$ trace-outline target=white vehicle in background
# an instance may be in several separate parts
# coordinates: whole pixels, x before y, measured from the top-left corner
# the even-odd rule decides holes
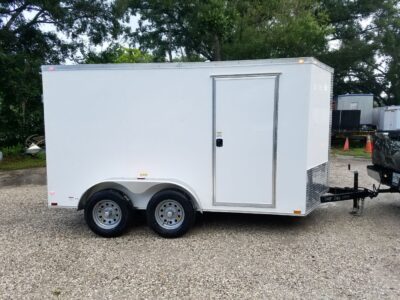
[[[396,131],[400,130],[400,106],[385,106],[381,107],[378,107],[374,108],[373,113],[374,119],[374,123],[379,131]]]
[[[332,69],[313,58],[192,63],[133,64],[42,66],[44,98],[49,206],[84,209],[87,224],[97,234],[108,237],[120,235],[126,229],[132,210],[146,210],[148,225],[163,237],[175,237],[184,234],[194,222],[196,212],[226,212],[305,216],[320,204],[320,196],[328,190],[328,163],[330,120],[330,105],[332,90]]]

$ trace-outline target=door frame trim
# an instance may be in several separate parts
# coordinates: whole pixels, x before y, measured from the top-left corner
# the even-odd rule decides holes
[[[281,73],[253,73],[251,74],[239,74],[217,75],[211,75],[212,81],[212,200],[213,206],[230,206],[243,207],[266,208],[276,208],[276,182],[277,160],[277,148],[278,126],[279,83]],[[237,79],[250,78],[248,77],[263,78],[271,78],[275,79],[274,96],[273,130],[273,144],[272,167],[272,204],[248,203],[239,203],[221,202],[217,202],[216,197],[216,121],[216,83],[217,79]]]

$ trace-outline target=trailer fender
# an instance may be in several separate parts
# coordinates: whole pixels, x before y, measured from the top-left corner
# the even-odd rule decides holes
[[[96,193],[103,190],[114,190],[122,194],[126,200],[132,203],[130,200],[132,195],[131,195],[130,191],[126,189],[123,185],[116,183],[118,182],[107,181],[103,181],[105,182],[100,182],[94,185],[85,191],[80,198],[78,205],[78,210],[81,210],[85,208],[88,201],[91,196]]]
[[[132,206],[137,209],[146,209],[148,203],[154,194],[162,190],[169,189],[181,191],[190,199],[195,210],[202,212],[202,208],[198,197],[192,188],[188,185],[178,180],[170,179],[141,179],[113,178],[95,184],[84,192],[80,198],[78,206],[78,210],[84,209],[90,197],[96,192],[107,189],[113,189],[123,194],[126,199],[131,202]]]

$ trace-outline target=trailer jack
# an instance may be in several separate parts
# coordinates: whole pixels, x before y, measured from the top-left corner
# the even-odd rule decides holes
[[[397,193],[400,191],[396,188],[380,189],[381,188],[376,189],[374,185],[372,190],[365,188],[359,188],[358,181],[358,173],[356,170],[354,173],[353,186],[352,188],[348,187],[330,187],[326,193],[320,197],[321,203],[338,202],[338,201],[353,200],[353,205],[352,209],[351,214],[357,216],[361,216],[363,212],[364,208],[364,202],[366,197],[372,199],[376,197],[381,193]]]
[[[353,207],[351,212],[349,213],[355,216],[361,216],[363,214],[365,198],[361,198],[359,199],[354,199],[353,202]]]

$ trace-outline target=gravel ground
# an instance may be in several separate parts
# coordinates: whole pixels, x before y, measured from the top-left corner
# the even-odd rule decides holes
[[[0,188],[0,298],[6,299],[27,298],[148,298],[259,298],[315,298],[400,299],[400,197],[396,194],[381,195],[377,200],[367,200],[364,215],[356,218],[349,214],[351,202],[322,205],[306,218],[229,214],[205,214],[195,227],[183,238],[170,240],[163,239],[152,233],[141,219],[124,237],[112,239],[99,238],[89,231],[84,222],[82,212],[46,208],[46,186],[32,185]],[[331,185],[352,185],[352,176],[346,167],[349,158],[336,158],[331,163]],[[360,185],[370,186],[372,182],[365,173],[367,161],[352,159],[352,167],[360,171]]]
[[[18,186],[30,184],[35,185],[41,185],[46,184],[46,168],[35,168],[31,169],[27,169],[10,171],[5,172],[0,170],[0,187],[13,186],[13,187]]]

